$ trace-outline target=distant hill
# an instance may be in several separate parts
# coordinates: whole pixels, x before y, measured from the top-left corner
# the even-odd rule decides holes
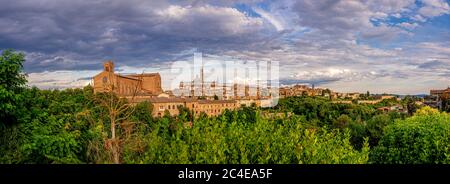
[[[407,96],[411,96],[421,98],[423,98],[429,95],[427,94],[417,94],[413,95],[394,95],[400,98],[403,98]]]

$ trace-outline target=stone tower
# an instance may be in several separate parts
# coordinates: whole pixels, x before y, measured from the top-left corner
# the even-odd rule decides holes
[[[114,70],[114,63],[111,61],[107,61],[103,64],[104,66],[104,71],[109,72],[113,72]]]

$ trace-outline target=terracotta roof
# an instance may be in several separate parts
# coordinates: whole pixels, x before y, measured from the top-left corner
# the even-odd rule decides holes
[[[133,80],[139,80],[139,79],[131,77],[132,76],[127,76],[116,74],[118,77],[125,78]]]

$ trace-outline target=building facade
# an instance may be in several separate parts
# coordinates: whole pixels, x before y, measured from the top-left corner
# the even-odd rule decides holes
[[[111,60],[104,63],[104,70],[95,76],[93,78],[93,87],[95,93],[112,91],[122,98],[126,98],[128,102],[134,104],[145,101],[150,102],[153,106],[151,113],[153,117],[163,117],[167,111],[171,116],[175,116],[180,113],[179,109],[182,107],[188,109],[194,116],[198,116],[203,113],[209,116],[216,116],[222,114],[226,109],[233,110],[240,108],[242,106],[260,106],[259,96],[257,97],[251,98],[249,94],[249,89],[245,87],[246,98],[238,99],[214,99],[204,98],[200,99],[196,97],[175,97],[172,93],[172,91],[163,91],[161,87],[161,76],[157,73],[150,73],[126,75],[121,75],[114,73],[114,64]]]
[[[111,60],[104,63],[104,70],[100,73],[93,77],[93,87],[95,93],[100,92],[106,92],[111,90],[119,96],[131,96],[139,94],[142,95],[158,95],[162,93],[161,82],[161,78],[159,73],[150,73],[127,75],[121,75],[114,73],[114,64]]]
[[[450,87],[446,88],[448,89],[438,90],[430,90],[430,96],[439,97],[443,96],[444,95],[450,96]]]
[[[318,88],[311,88],[306,85],[297,85],[287,87],[283,87],[279,88],[279,97],[282,98],[290,97],[295,96],[320,96],[325,95],[324,93],[324,91],[328,91],[326,89]],[[332,93],[330,89],[329,91],[326,95],[332,95],[328,93]]]
[[[167,111],[171,116],[175,116],[179,114],[179,107],[187,108],[191,112],[192,112],[194,116],[198,116],[203,113],[209,116],[216,116],[222,114],[226,109],[230,110],[234,110],[240,107],[236,100],[201,100],[190,98],[170,97],[172,98],[160,97],[151,98],[140,100],[142,101],[146,101],[150,102],[153,106],[152,115],[154,117],[162,117]]]

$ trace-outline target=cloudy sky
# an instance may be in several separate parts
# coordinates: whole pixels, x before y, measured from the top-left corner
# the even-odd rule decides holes
[[[133,72],[149,72],[160,71],[166,87],[172,76],[166,71],[173,62],[192,60],[194,52],[201,52],[205,56],[220,58],[234,57],[244,60],[272,60],[280,62],[280,77],[282,84],[309,83],[343,92],[359,91],[359,92],[411,94],[428,93],[430,88],[445,88],[450,85],[450,0],[306,0],[302,1],[286,0],[269,1],[265,0],[220,0],[216,1],[198,0],[186,1],[178,0],[76,0],[0,0],[0,49],[11,48],[26,53],[25,70],[29,77],[29,84],[44,88],[56,88],[79,87],[87,84],[92,76],[102,70],[102,61],[111,59],[115,61],[117,70],[124,73]]]

